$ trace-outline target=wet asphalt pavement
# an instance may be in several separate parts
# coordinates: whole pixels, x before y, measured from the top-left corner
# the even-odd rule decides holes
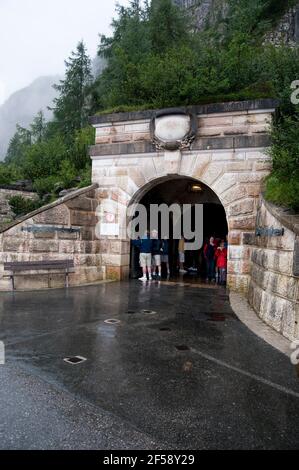
[[[65,290],[7,293],[0,293],[0,338],[6,345],[6,366],[0,366],[0,449],[50,448],[55,449],[80,448],[111,449],[299,449],[299,380],[289,359],[259,338],[240,322],[231,309],[226,291],[221,288],[203,288],[173,284],[143,284],[133,281],[129,283],[111,283]],[[87,361],[76,365],[67,364],[63,359],[71,356],[83,356]],[[120,320],[118,324],[105,324],[108,319]]]

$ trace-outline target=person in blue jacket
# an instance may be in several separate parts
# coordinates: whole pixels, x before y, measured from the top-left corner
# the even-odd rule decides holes
[[[139,280],[145,283],[149,279],[151,282],[152,278],[152,241],[148,232],[145,232],[144,236],[140,239],[134,241],[134,245],[138,247],[140,251],[140,256],[139,261],[143,272],[143,276]]]
[[[153,229],[152,234],[152,258],[153,274],[157,280],[161,280],[161,264],[162,246],[162,242],[159,238],[158,231]],[[158,270],[158,275],[157,273]]]

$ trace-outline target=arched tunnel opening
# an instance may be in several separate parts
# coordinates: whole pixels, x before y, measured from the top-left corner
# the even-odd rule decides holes
[[[184,268],[185,272],[184,280],[191,280],[200,282],[207,278],[207,265],[204,254],[204,247],[212,236],[215,240],[215,244],[217,248],[223,240],[227,245],[228,225],[225,210],[221,202],[215,192],[206,185],[192,178],[174,177],[165,181],[159,182],[151,186],[147,191],[143,190],[141,195],[134,201],[144,206],[149,214],[151,205],[160,205],[165,204],[169,207],[174,204],[178,204],[181,207],[188,205],[192,205],[191,216],[192,231],[195,227],[195,206],[199,204],[203,206],[203,219],[202,224],[203,244],[199,249],[185,250]],[[179,247],[179,240],[173,236],[173,225],[172,214],[170,211],[169,254],[169,259],[170,279],[176,279],[179,275],[180,268]],[[131,244],[130,275],[131,279],[136,279],[140,277],[142,272],[139,262],[139,250],[132,241]],[[167,264],[162,262],[162,278],[167,279]],[[159,218],[159,222],[156,228],[161,239],[161,218]],[[148,219],[148,230],[150,230],[150,222]]]

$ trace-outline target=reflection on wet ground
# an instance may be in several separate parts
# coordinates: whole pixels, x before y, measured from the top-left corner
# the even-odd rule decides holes
[[[226,290],[215,286],[186,285],[180,282],[143,283],[133,281],[70,289],[30,293],[0,294],[0,340],[5,341],[7,360],[78,397],[131,423],[137,429],[160,441],[182,448],[299,448],[297,433],[299,414],[299,384],[294,367],[288,358],[257,337],[240,322],[231,309]],[[78,356],[88,359],[77,364],[68,364],[63,359]]]

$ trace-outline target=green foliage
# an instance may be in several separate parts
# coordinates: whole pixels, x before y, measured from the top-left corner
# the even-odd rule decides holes
[[[189,31],[191,26],[190,18],[187,14],[180,10],[174,5],[172,0],[152,0],[151,5],[148,11],[148,22],[149,38],[151,49],[154,53],[163,54],[169,49],[177,47],[179,45],[184,45],[185,42],[189,42],[191,34],[186,34],[186,31]]]
[[[133,1],[126,7],[118,7],[118,18],[113,21],[113,37],[102,37],[98,53],[107,59],[107,67],[93,86],[93,111],[104,112],[110,109],[133,109],[156,108],[168,106],[189,105],[204,102],[218,96],[225,100],[232,96],[250,98],[282,96],[289,85],[291,77],[296,77],[299,72],[298,48],[266,46],[262,44],[263,35],[273,19],[267,17],[268,0],[230,0],[227,18],[221,36],[214,28],[196,34],[189,26],[184,13],[168,0],[154,0],[149,7],[147,2]]]
[[[84,169],[80,172],[81,181],[79,185],[79,188],[83,188],[88,186],[91,185],[92,181],[91,180],[91,166],[89,162]]]
[[[273,129],[273,146],[271,152],[274,165],[273,173],[267,182],[267,195],[272,201],[286,204],[298,209],[298,158],[299,150],[295,137],[298,132],[298,117],[290,100],[290,83],[299,77],[299,48],[282,46],[276,47],[264,44],[264,35],[296,0],[228,0],[225,20],[220,15],[217,25],[209,24],[204,31],[196,32],[183,10],[175,6],[171,0],[130,0],[128,7],[117,5],[117,16],[112,23],[112,36],[100,36],[99,55],[105,60],[106,66],[97,79],[92,83],[90,60],[83,43],[79,43],[76,50],[66,62],[65,79],[55,86],[59,94],[54,103],[54,119],[46,124],[42,111],[38,113],[28,130],[18,126],[9,147],[4,165],[0,165],[0,184],[7,184],[19,178],[31,179],[41,198],[50,193],[55,198],[61,189],[91,184],[90,160],[88,156],[88,148],[94,141],[94,129],[88,125],[88,116],[96,112],[102,113],[128,111],[204,103],[273,97],[281,99],[279,118]]]
[[[265,192],[266,199],[275,204],[290,208],[297,212],[299,211],[299,179],[293,178],[288,179],[277,176],[276,177],[275,172],[267,179],[266,194]]]
[[[117,6],[118,18],[113,21],[112,25],[114,33],[112,37],[101,36],[101,43],[99,47],[99,55],[107,59],[107,67],[93,86],[94,109],[104,109],[124,105],[141,105],[152,102],[152,98],[147,93],[147,84],[143,82],[147,70],[151,67],[151,73],[154,72],[155,60],[167,53],[170,48],[174,50],[178,47],[182,47],[191,41],[192,35],[189,31],[187,19],[183,13],[175,6],[171,0],[155,0],[151,3],[132,0],[128,7]],[[162,100],[157,100],[155,105]]]
[[[33,189],[37,192],[41,199],[42,198],[47,195],[55,196],[55,189],[58,187],[62,189],[62,184],[63,186],[61,179],[59,175],[54,175],[46,177],[34,179]]]
[[[12,183],[17,180],[22,178],[22,173],[19,167],[13,164],[0,163],[0,185],[8,185]]]
[[[299,143],[298,139],[299,131],[299,111],[297,110],[293,116],[287,115],[282,115],[279,120],[273,128],[272,133],[273,144],[270,151],[271,156],[273,160],[273,172],[267,181],[266,194],[267,199],[275,203],[281,204],[292,208],[299,211]]]
[[[39,208],[41,203],[37,200],[32,200],[19,195],[18,195],[11,197],[9,200],[9,204],[12,210],[17,217],[18,217],[22,216]]]
[[[74,135],[73,143],[73,147],[71,157],[71,161],[75,169],[79,170],[86,167],[86,164],[89,163],[90,159],[88,155],[88,150],[90,146],[94,144],[95,140],[95,130],[92,126],[88,126],[76,131]]]
[[[30,131],[18,125],[16,127],[16,131],[10,142],[7,152],[5,160],[6,164],[13,164],[17,165],[21,164],[24,159],[26,152],[31,145],[32,141],[31,139],[31,135]]]
[[[39,143],[44,140],[46,134],[47,128],[46,122],[43,111],[39,111],[37,115],[30,126],[30,132],[33,142],[37,142]]]
[[[60,169],[60,165],[63,160],[67,158],[67,148],[62,138],[58,135],[49,139],[35,144],[28,148],[26,154],[23,165],[24,176],[33,181],[39,178],[57,174]]]
[[[189,27],[183,13],[167,0],[153,0],[150,4],[136,0],[130,2],[129,7],[118,7],[118,17],[113,23],[113,34],[110,38],[102,37],[99,53],[107,59],[107,67],[95,83],[93,92],[94,104],[98,111],[104,113],[148,108],[153,109],[157,108],[220,101],[276,97],[281,100],[280,123],[273,130],[273,146],[271,152],[274,164],[273,173],[267,184],[267,196],[274,201],[284,203],[294,208],[298,208],[298,159],[299,151],[295,137],[298,132],[297,117],[293,119],[294,108],[290,101],[290,83],[299,77],[299,48],[292,48],[284,46],[276,47],[263,44],[264,35],[295,1],[269,0],[228,0],[228,9],[225,20],[213,27],[209,26],[205,31],[197,33]]]
[[[77,130],[82,128],[87,125],[89,112],[89,99],[90,93],[89,89],[92,81],[91,70],[91,63],[86,51],[84,43],[80,42],[77,47],[76,51],[72,53],[71,57],[65,62],[66,68],[65,79],[60,81],[61,82],[53,87],[59,92],[59,96],[54,101],[54,120],[56,124],[56,128],[62,135],[67,143],[71,142],[74,134]]]
[[[224,19],[225,27],[226,37],[231,38],[237,33],[241,33],[245,36],[247,36],[247,41],[254,42],[262,40],[266,32],[274,28],[277,21],[294,5],[298,3],[297,0],[228,0],[228,11],[225,20]]]

